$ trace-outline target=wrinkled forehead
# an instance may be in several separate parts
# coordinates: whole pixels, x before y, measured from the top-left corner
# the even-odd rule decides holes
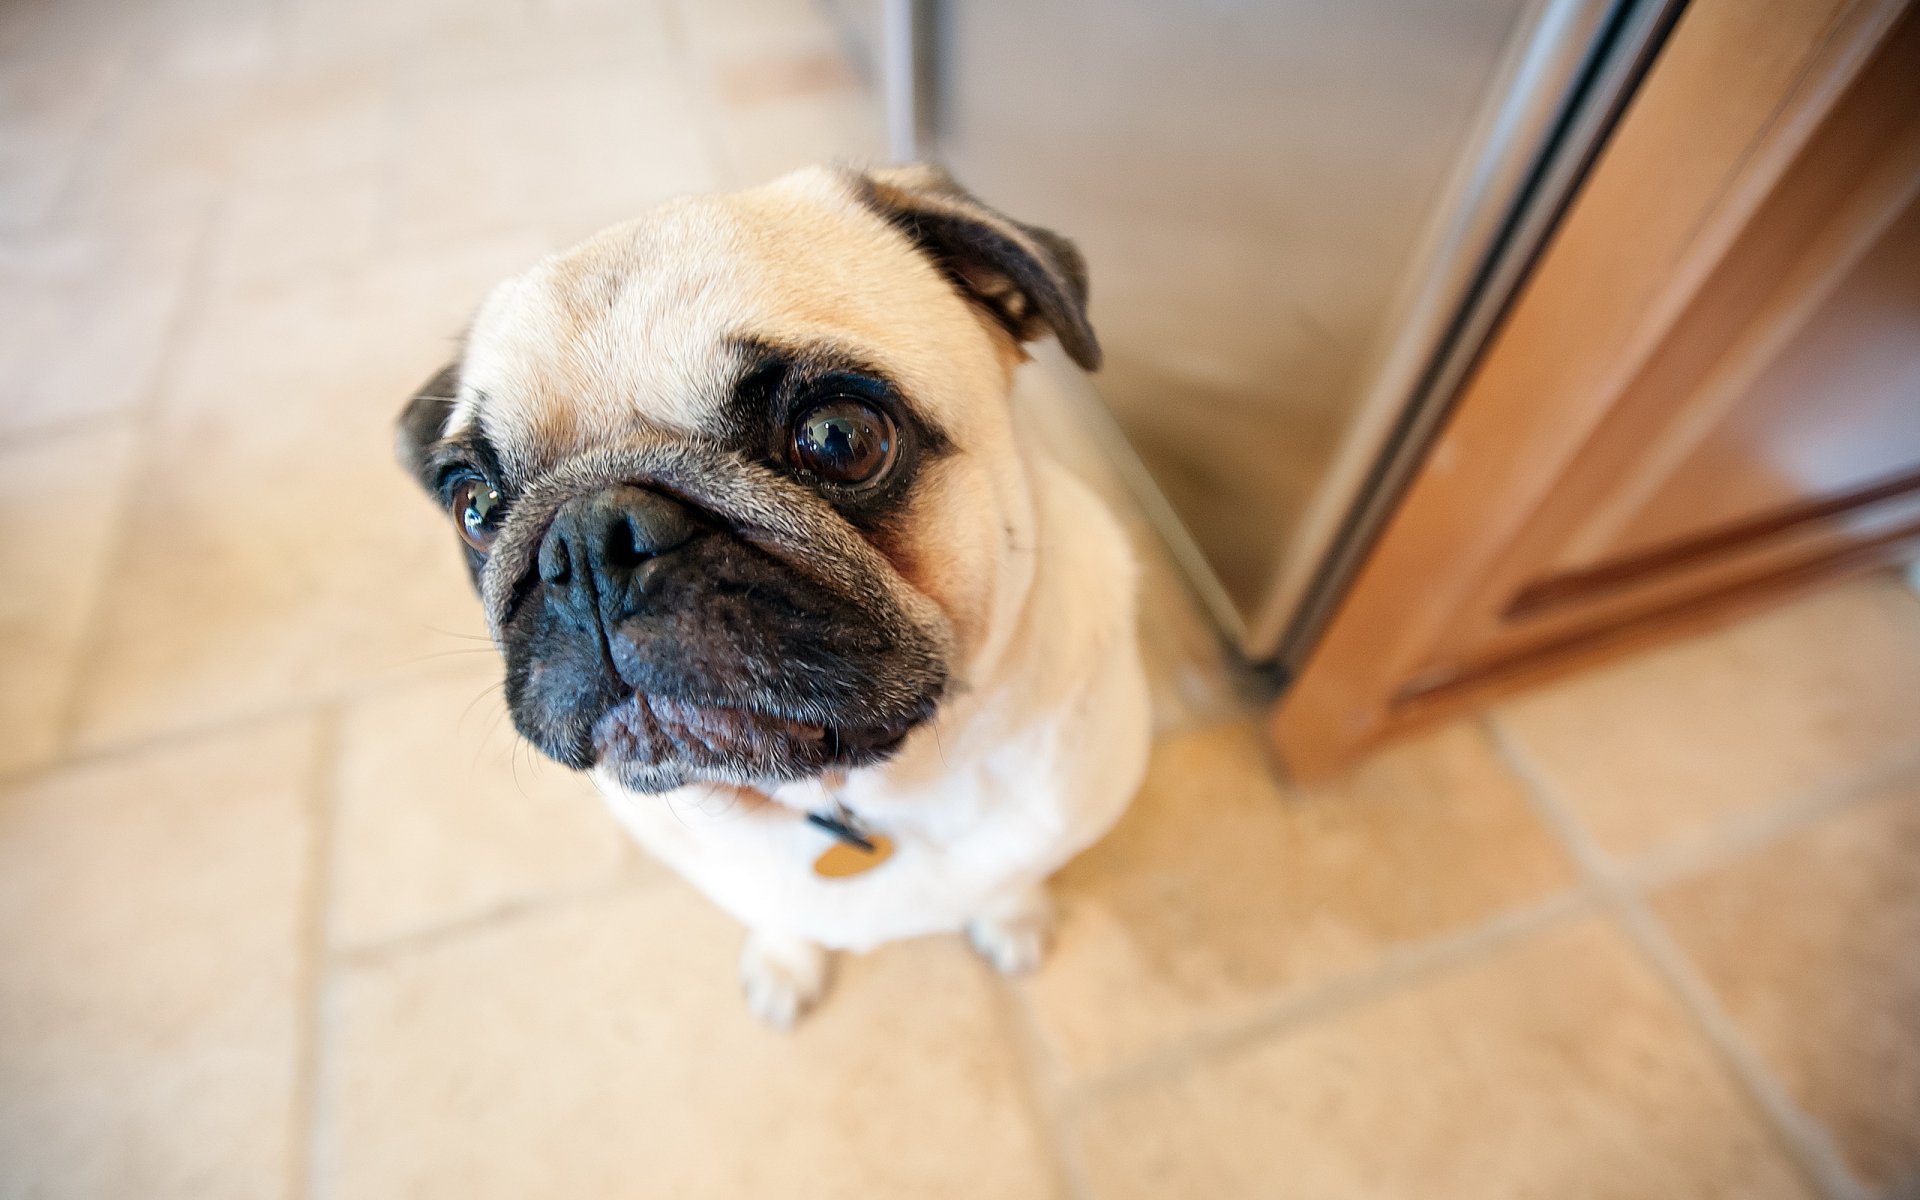
[[[938,270],[893,229],[859,204],[838,177],[822,172],[751,192],[679,201],[609,230],[497,287],[470,330],[450,433],[479,428],[515,474],[537,471],[569,455],[643,428],[717,434],[729,417],[728,402],[753,353],[774,351],[867,364],[889,376],[925,418],[950,431],[965,407],[956,382],[1001,373],[992,340]]]

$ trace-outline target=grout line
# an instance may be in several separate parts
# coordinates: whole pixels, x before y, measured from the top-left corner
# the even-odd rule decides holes
[[[227,202],[220,200],[206,206],[185,269],[180,292],[162,340],[163,347],[138,401],[125,415],[132,444],[108,510],[108,534],[99,556],[97,575],[82,606],[74,644],[79,648],[70,667],[55,736],[56,759],[65,758],[73,744],[82,719],[88,680],[96,676],[106,654],[104,631],[111,583],[122,576],[133,547],[129,518],[146,478],[158,469],[153,453],[161,409],[181,366],[189,336],[207,311],[217,230]]]
[[[283,722],[319,716],[333,701],[325,697],[313,697],[291,704],[267,708],[180,730],[166,732],[101,749],[59,754],[45,761],[0,772],[0,793],[31,786],[47,778],[69,771],[82,771],[112,766],[171,749],[244,733]]]
[[[308,716],[332,706],[349,706],[416,687],[458,679],[471,669],[470,661],[440,661],[461,658],[469,648],[457,646],[375,669],[379,673],[301,695],[232,712],[211,714],[176,726],[159,728],[76,746],[63,735],[61,749],[45,761],[0,772],[0,791],[26,785],[60,771],[113,764],[178,745],[219,736],[285,718]],[[1216,717],[1203,717],[1169,732],[1191,735],[1242,725],[1249,719],[1247,714],[1223,714]],[[490,645],[471,649],[474,654],[495,653]],[[644,854],[636,854],[636,861],[645,861]]]
[[[1018,1066],[1018,1084],[1031,1126],[1044,1142],[1054,1180],[1054,1192],[1065,1200],[1091,1200],[1093,1193],[1083,1160],[1071,1136],[1071,1117],[1060,1101],[1064,1091],[1058,1079],[1058,1071],[1029,1007],[1025,1004],[1014,981],[983,965],[992,977],[1000,1027],[1012,1047]]]
[[[1623,891],[1615,911],[1616,917],[1681,1003],[1786,1144],[1788,1155],[1821,1193],[1835,1200],[1865,1200],[1869,1192],[1854,1179],[1839,1149],[1823,1125],[1798,1105],[1722,1008],[1715,993],[1668,932],[1639,898]]]
[[[1762,850],[1855,805],[1869,801],[1897,781],[1920,770],[1920,749],[1915,749],[1833,785],[1817,788],[1802,797],[1757,813],[1724,820],[1706,834],[1677,845],[1655,849],[1630,862],[1611,862],[1622,884],[1636,891],[1648,891],[1690,878]]]
[[[298,65],[295,49],[299,26],[300,8],[299,0],[273,0],[271,20],[273,51],[271,59],[271,69],[277,73],[284,74],[291,73]]]
[[[333,969],[348,969],[383,965],[410,955],[430,950],[500,926],[535,918],[578,904],[647,891],[666,882],[666,877],[653,871],[620,869],[588,884],[514,897],[477,912],[443,921],[426,927],[356,945],[325,948],[325,958]]]
[[[374,172],[375,186],[370,244],[370,261],[376,264],[392,258],[399,246],[403,167],[402,147],[406,130],[418,107],[419,96],[403,85],[407,75],[389,58],[382,66],[380,138],[382,145]],[[484,235],[467,240],[482,243],[488,239]]]
[[[333,948],[330,913],[337,858],[337,827],[340,798],[340,756],[344,715],[338,705],[320,706],[315,761],[309,778],[308,799],[313,824],[301,935],[300,988],[289,1175],[286,1192],[290,1200],[308,1200],[328,1193],[327,1165],[317,1151],[334,1117],[327,1100],[333,1060],[333,996],[340,971],[387,963],[503,924],[564,908],[574,903],[644,890],[661,877],[632,868],[624,859],[611,875],[590,885],[520,897],[470,915],[382,941],[341,949]]]
[[[1207,1029],[1104,1070],[1076,1086],[1067,1101],[1070,1114],[1115,1092],[1176,1077],[1192,1066],[1374,1001],[1492,954],[1514,942],[1596,911],[1598,897],[1589,888],[1563,891],[1524,907],[1505,911],[1474,927],[1388,949],[1365,968],[1285,996],[1249,1017]]]
[[[118,48],[119,63],[97,110],[86,120],[69,159],[61,168],[62,177],[53,192],[51,201],[30,225],[11,231],[34,236],[43,235],[59,225],[64,214],[72,213],[85,189],[97,160],[112,148],[109,144],[118,124],[138,96],[141,83],[150,81],[144,68],[145,48],[138,36],[130,34]]]
[[[336,706],[322,710],[315,718],[313,760],[308,773],[306,802],[310,822],[305,888],[300,922],[295,1055],[288,1177],[285,1194],[292,1200],[301,1200],[315,1193],[315,1141],[320,1103],[320,1068],[327,1049],[325,1023],[320,1019],[328,983],[326,952],[334,860],[334,841],[342,715]]]
[[[411,688],[451,680],[467,669],[464,664],[421,666],[421,662],[440,656],[429,655],[403,665],[381,670],[400,672],[392,677],[354,680],[309,694],[228,713],[219,713],[172,727],[164,727],[90,745],[75,746],[63,733],[61,749],[47,761],[0,773],[0,789],[19,786],[60,771],[122,762],[176,745],[215,737],[281,719],[309,715],[333,706],[346,706]]]
[[[1865,1200],[1868,1193],[1852,1175],[1831,1136],[1820,1122],[1800,1107],[1740,1031],[1711,988],[1610,855],[1584,829],[1573,810],[1561,800],[1539,767],[1497,722],[1483,715],[1480,721],[1512,772],[1521,780],[1536,811],[1569,852],[1604,903],[1615,924],[1643,956],[1754,1107],[1779,1146],[1805,1181],[1829,1200]]]
[[[80,437],[110,435],[131,428],[130,413],[124,410],[102,410],[55,417],[5,431],[0,452],[8,455],[45,449],[46,444]]]
[[[674,74],[694,112],[694,119],[715,184],[722,188],[737,188],[752,182],[741,179],[742,171],[729,152],[721,129],[720,106],[710,80],[712,65],[704,54],[696,52],[678,0],[659,0],[656,9],[669,60],[674,64]]]

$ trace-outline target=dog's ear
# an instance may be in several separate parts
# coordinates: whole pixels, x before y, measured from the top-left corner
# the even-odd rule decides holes
[[[396,433],[396,453],[403,467],[425,487],[431,489],[434,481],[427,476],[427,458],[430,447],[441,439],[456,399],[459,374],[458,363],[449,363],[424,384],[408,402],[400,416]]]
[[[1086,314],[1088,284],[1085,262],[1073,243],[1050,230],[1018,223],[981,202],[937,166],[919,164],[872,170],[856,177],[861,199],[911,239],[968,296],[1020,341],[1031,341],[1051,331],[1074,362],[1089,371],[1099,368],[1102,353]]]

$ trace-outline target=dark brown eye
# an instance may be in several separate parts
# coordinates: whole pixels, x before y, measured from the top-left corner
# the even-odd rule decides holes
[[[793,427],[792,451],[795,464],[802,470],[825,481],[844,485],[863,484],[877,479],[893,461],[897,440],[894,424],[885,413],[864,402],[847,397],[838,397],[809,409]]]
[[[453,492],[450,507],[463,539],[474,549],[483,553],[489,550],[499,532],[499,523],[503,515],[501,500],[497,489],[481,478],[468,478],[459,483]]]

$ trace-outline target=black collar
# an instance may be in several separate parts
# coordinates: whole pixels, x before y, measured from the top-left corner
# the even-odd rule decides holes
[[[870,854],[876,851],[876,845],[854,825],[852,814],[842,805],[837,805],[834,814],[811,812],[806,817],[808,822],[824,830],[843,842]]]

